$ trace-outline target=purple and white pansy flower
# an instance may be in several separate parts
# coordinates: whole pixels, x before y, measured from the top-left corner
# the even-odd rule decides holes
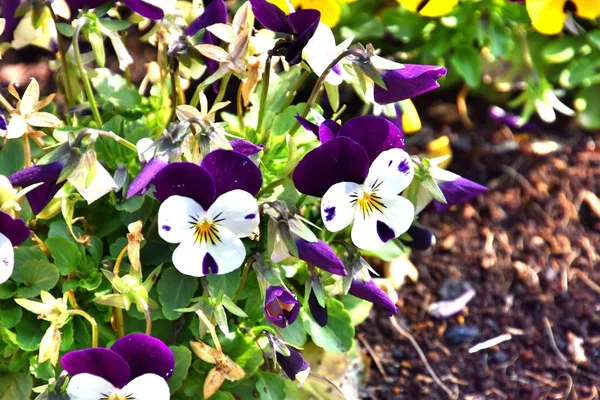
[[[239,268],[243,262],[247,252],[241,239],[250,235],[257,229],[259,221],[258,204],[254,196],[259,190],[262,184],[262,176],[259,169],[249,158],[238,152],[226,150],[215,150],[207,155],[200,165],[187,162],[172,163],[165,167],[154,177],[155,197],[162,202],[158,215],[158,226],[159,234],[166,242],[179,244],[171,257],[175,266],[182,274],[198,277],[214,274],[225,274]]]
[[[300,303],[292,293],[286,289],[280,286],[268,286],[265,292],[265,301],[263,310],[266,317],[270,322],[279,327],[284,328],[294,323],[299,314],[300,308]]]
[[[372,116],[363,116],[349,121],[336,131],[331,129],[318,133],[322,145],[306,154],[297,166],[293,176],[295,185],[300,192],[313,196],[322,197],[321,208],[322,218],[327,229],[333,232],[341,231],[354,222],[351,236],[355,246],[365,250],[375,250],[383,246],[386,242],[399,236],[411,226],[415,215],[413,203],[399,195],[412,181],[414,174],[413,164],[409,156],[404,150],[404,138],[402,132],[388,120]]]
[[[30,230],[23,220],[14,218],[10,215],[0,210],[0,284],[6,282],[12,274],[14,266],[14,251],[13,247],[21,244],[30,236]]]
[[[68,384],[66,392],[71,400],[123,400],[127,399],[146,400],[168,400],[170,396],[170,390],[166,381],[171,377],[175,365],[173,352],[161,341],[146,334],[129,334],[116,341],[110,349],[100,348],[93,348],[72,351],[64,355],[61,360],[62,368],[72,376]]]

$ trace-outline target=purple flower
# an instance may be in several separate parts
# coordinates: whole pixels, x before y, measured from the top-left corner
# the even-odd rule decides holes
[[[295,39],[287,45],[286,60],[291,64],[297,64],[301,62],[302,58],[302,51],[314,34],[318,26],[320,18],[320,12],[313,9],[305,9],[294,12],[287,15],[281,9],[265,0],[250,0],[251,5],[256,18],[264,27],[274,32],[289,35],[293,35]]]
[[[40,213],[52,199],[55,195],[64,185],[65,181],[57,183],[64,165],[62,162],[55,162],[45,165],[38,165],[26,168],[7,177],[13,186],[19,186],[24,188],[32,185],[41,183],[43,184],[28,192],[26,195],[30,205],[35,214]]]
[[[410,236],[412,240],[407,240],[401,239],[402,243],[409,247],[413,249],[422,251],[426,250],[432,246],[436,243],[436,238],[432,232],[428,229],[421,225],[415,223],[410,227],[406,233]]]
[[[439,185],[439,186],[447,202],[446,204],[433,200],[429,206],[432,211],[439,213],[448,210],[451,206],[464,203],[489,190],[486,187],[462,177],[460,177],[454,181],[444,182]]]
[[[13,246],[17,246],[24,242],[30,235],[30,231],[23,220],[14,218],[10,215],[4,212],[0,211],[0,284],[6,282],[12,274],[14,266],[14,253]]]
[[[374,100],[380,104],[389,104],[415,97],[439,87],[438,79],[446,75],[446,68],[438,66],[408,64],[404,64],[404,68],[395,70],[384,70],[380,71],[382,79],[386,86],[386,90],[375,84],[374,91]]]
[[[270,286],[266,288],[265,301],[263,310],[266,317],[270,322],[282,328],[284,328],[293,323],[297,319],[300,309],[300,304],[293,294],[280,286]]]
[[[5,18],[5,29],[2,35],[3,38],[8,41],[12,41],[14,37],[13,33],[18,24],[19,19],[15,17],[15,13],[21,2],[20,0],[2,0],[1,3],[2,13],[2,17]]]
[[[310,372],[310,365],[303,357],[301,353],[291,346],[286,345],[287,348],[290,354],[286,356],[279,352],[276,353],[277,361],[291,381],[297,380],[302,384],[306,379]]]
[[[153,182],[154,179],[157,174],[169,164],[165,161],[159,158],[155,158],[144,164],[140,172],[132,182],[128,188],[126,198],[128,199],[134,196],[141,194],[145,194],[148,189]]]
[[[511,128],[527,130],[538,130],[539,128],[536,124],[524,122],[521,117],[517,115],[508,112],[501,108],[497,106],[491,106],[489,110],[489,116],[494,119],[510,127]]]
[[[121,0],[128,8],[146,18],[153,20],[161,20],[164,16],[164,10],[160,7],[149,2],[141,0]],[[67,4],[72,8],[77,9],[82,9],[86,7],[91,8],[95,8],[107,3],[107,0],[66,0]]]
[[[315,294],[313,289],[311,288],[309,296],[308,303],[311,314],[313,318],[321,327],[325,327],[327,325],[328,319],[327,309],[326,304],[324,307],[320,305],[318,300]]]
[[[162,203],[158,215],[158,233],[166,242],[179,244],[173,255],[173,263],[180,272],[187,275],[198,277],[210,274],[225,274],[239,268],[243,262],[246,254],[245,248],[241,239],[252,234],[258,226],[259,218],[257,201],[253,196],[258,192],[262,184],[262,176],[259,169],[248,157],[234,151],[224,150],[215,150],[207,155],[202,161],[201,165],[185,162],[172,163],[164,167],[152,180],[155,187],[154,195]]]
[[[321,240],[317,240],[316,242],[310,242],[301,238],[297,237],[295,241],[298,252],[298,258],[321,269],[336,275],[346,276],[347,272],[342,262],[329,245]]]
[[[371,280],[366,281],[355,277],[352,282],[348,293],[354,296],[370,302],[382,308],[391,316],[399,311],[395,304],[391,300],[388,295]]]
[[[230,141],[233,151],[243,154],[249,157],[257,154],[264,149],[264,145],[261,144],[257,145],[253,143],[246,140],[240,139]]]
[[[130,334],[116,341],[110,349],[100,348],[93,348],[82,350],[75,350],[64,355],[61,360],[62,368],[72,376],[67,387],[67,394],[74,399],[130,398],[168,400],[171,395],[166,380],[170,378],[174,369],[174,356],[170,349],[161,341],[145,334]]]

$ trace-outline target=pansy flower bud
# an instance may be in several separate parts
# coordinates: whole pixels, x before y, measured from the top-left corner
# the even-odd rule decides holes
[[[366,280],[355,278],[352,281],[349,292],[350,295],[357,297],[370,302],[380,307],[386,311],[389,316],[391,316],[399,311],[397,307],[384,290],[378,287],[372,279]]]
[[[296,298],[292,293],[280,286],[270,286],[266,288],[265,301],[263,310],[267,319],[274,324],[282,328],[294,323],[298,316],[300,309],[300,304]]]
[[[280,352],[276,353],[277,362],[291,381],[297,380],[302,385],[308,377],[310,373],[310,364],[305,360],[300,352],[291,346],[286,345],[289,355],[285,355]]]

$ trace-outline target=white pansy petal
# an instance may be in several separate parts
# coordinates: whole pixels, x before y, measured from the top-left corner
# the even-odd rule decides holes
[[[355,210],[355,198],[351,195],[356,195],[361,189],[361,185],[350,182],[341,182],[332,186],[323,196],[321,204],[321,216],[327,230],[334,232],[340,231],[348,226],[354,218]]]
[[[131,381],[119,391],[119,394],[135,400],[169,400],[170,396],[170,392],[169,387],[165,379],[155,374],[148,373],[140,376]]]
[[[9,279],[12,274],[14,266],[14,251],[13,246],[9,239],[0,232],[0,284],[5,282]]]
[[[233,271],[241,266],[246,254],[245,248],[241,240],[231,232],[225,228],[220,228],[217,233],[218,240],[216,240],[215,245],[198,240],[195,236],[190,235],[184,239],[174,252],[172,258],[173,263],[178,270],[183,274],[196,277],[200,277],[212,274],[220,275]]]
[[[7,128],[6,137],[9,139],[14,139],[22,137],[28,129],[27,123],[25,119],[18,114],[14,114],[11,118],[8,124]]]
[[[112,384],[103,378],[87,373],[82,373],[74,376],[70,379],[66,392],[71,400],[97,400],[109,397],[117,391]]]
[[[162,239],[170,243],[178,243],[183,242],[186,238],[193,237],[194,227],[195,221],[203,219],[204,211],[200,205],[191,198],[176,195],[168,198],[161,204],[158,214],[158,232]]]
[[[407,231],[412,224],[415,214],[415,208],[411,201],[401,196],[389,196],[391,197],[383,196],[382,201],[385,207],[382,211],[385,220],[380,222],[387,224],[390,229],[394,231],[394,238],[399,236]],[[386,228],[380,225],[379,227],[380,235],[381,236],[381,231]],[[386,237],[381,237],[382,241],[386,239]]]
[[[155,147],[153,146],[154,142],[151,138],[143,138],[138,140],[136,144],[136,148],[138,153],[138,157],[141,162],[147,162],[151,161],[154,157],[155,151]]]
[[[206,216],[207,220],[215,222],[218,226],[223,227],[234,233],[238,238],[247,237],[257,228],[259,223],[258,206],[256,199],[249,193],[243,190],[236,189],[225,193],[218,197],[208,210]]]
[[[378,192],[382,192],[390,194],[398,194],[408,187],[414,176],[414,168],[413,163],[409,155],[403,150],[397,148],[393,148],[382,152],[373,162],[370,167],[364,186]]]
[[[81,196],[90,204],[112,191],[117,189],[118,187],[112,176],[110,174],[97,160],[95,163],[95,174],[91,182],[88,183],[88,172],[81,168],[75,170],[67,179],[73,187],[75,187]]]
[[[351,238],[354,245],[361,249],[369,251],[370,250],[376,250],[382,247],[385,243],[380,237],[377,232],[377,222],[384,219],[383,215],[377,212],[366,215],[359,211],[357,211],[351,233]]]

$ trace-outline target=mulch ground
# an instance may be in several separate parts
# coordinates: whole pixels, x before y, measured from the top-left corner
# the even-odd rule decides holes
[[[552,129],[566,132],[549,136],[539,132],[532,135],[513,135],[508,128],[483,119],[472,132],[457,127],[455,157],[451,169],[488,186],[491,190],[478,199],[442,215],[422,214],[421,222],[432,229],[438,238],[436,246],[424,252],[413,252],[411,259],[421,275],[416,283],[408,282],[400,291],[398,322],[410,331],[420,345],[433,369],[447,386],[458,391],[463,399],[597,399],[600,380],[600,243],[600,203],[594,193],[600,194],[600,135],[580,132],[568,126]],[[412,345],[394,329],[386,316],[380,312],[373,312],[357,331],[374,351],[364,357],[371,362],[375,357],[381,364],[383,372],[372,361],[368,372],[368,384],[360,394],[366,399],[445,399],[449,396],[432,380]],[[476,290],[476,296],[460,314],[446,319],[436,319],[425,311],[432,302],[455,297],[470,285]],[[474,345],[507,333],[513,337],[499,345],[471,354],[467,350]],[[560,145],[560,150],[544,155],[530,141],[551,139]]]

